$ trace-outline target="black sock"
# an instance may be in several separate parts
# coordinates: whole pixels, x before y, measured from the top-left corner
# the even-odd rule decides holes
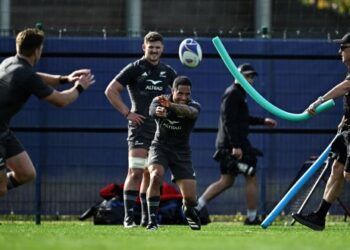
[[[146,220],[147,220],[148,216],[148,207],[147,202],[146,193],[140,193],[141,209],[141,221]]]
[[[184,201],[186,200],[181,201],[183,202],[183,206],[189,209],[196,209],[194,210],[199,211],[197,207],[198,206],[198,202],[196,199],[195,203],[189,202],[191,203]]]
[[[125,217],[132,217],[133,219],[133,212],[136,201],[138,195],[138,191],[136,190],[124,190],[123,194],[124,204],[125,213]]]
[[[9,190],[17,187],[21,185],[13,176],[11,173],[8,173],[7,176],[7,190]]]
[[[317,215],[321,218],[325,218],[332,204],[328,202],[323,199],[322,200],[318,209],[316,212]]]
[[[157,224],[157,211],[159,207],[160,200],[160,196],[152,196],[154,197],[149,197],[147,200],[148,210],[148,214],[149,222],[154,223],[152,224]]]
[[[183,205],[183,206],[182,208],[184,213],[186,212],[184,211],[189,211],[189,213],[194,213],[198,214],[199,212],[197,208],[195,207],[197,206],[189,205]]]

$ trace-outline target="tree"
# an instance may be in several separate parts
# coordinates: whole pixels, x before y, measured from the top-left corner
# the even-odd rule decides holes
[[[307,6],[314,6],[318,9],[321,10],[330,9],[342,15],[350,15],[350,0],[300,0],[302,3],[303,4]]]

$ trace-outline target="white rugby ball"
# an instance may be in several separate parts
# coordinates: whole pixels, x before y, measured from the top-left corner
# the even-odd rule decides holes
[[[190,68],[194,68],[198,66],[200,63],[202,59],[202,51],[201,47],[197,41],[191,38],[186,38],[186,39],[182,41],[179,47],[179,58],[182,64]]]

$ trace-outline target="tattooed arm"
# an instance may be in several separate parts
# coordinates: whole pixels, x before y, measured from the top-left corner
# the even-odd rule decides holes
[[[175,103],[171,102],[166,96],[160,96],[158,97],[157,98],[159,103],[164,107],[173,112],[179,116],[183,116],[190,119],[195,119],[198,117],[199,111],[199,104],[197,103],[194,104],[196,105],[191,105]]]
[[[185,118],[194,119],[198,118],[199,110],[194,107],[184,104],[170,103],[169,107],[168,109],[176,113],[177,115],[187,117]]]

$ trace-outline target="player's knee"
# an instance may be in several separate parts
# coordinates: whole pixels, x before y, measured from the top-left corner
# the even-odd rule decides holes
[[[232,187],[233,183],[234,183],[233,179],[224,178],[220,178],[219,183],[220,184],[222,189],[227,189],[231,187]]]
[[[232,187],[233,186],[233,182],[223,182],[222,184],[224,189],[227,189]]]
[[[161,185],[163,176],[161,172],[157,169],[153,169],[150,173],[150,182],[153,184]]]
[[[162,180],[163,176],[157,171],[155,171],[151,173],[151,182],[156,183],[162,183]]]
[[[337,162],[332,166],[332,170],[331,173],[330,178],[335,179],[339,179],[343,178],[344,166],[344,165],[338,162]]]
[[[28,169],[28,170],[17,173],[15,173],[15,178],[18,183],[21,184],[27,183],[33,181],[36,177],[36,172],[34,168],[32,169]]]
[[[128,176],[129,181],[134,182],[136,183],[141,182],[143,175],[143,170],[139,169],[129,169]]]

